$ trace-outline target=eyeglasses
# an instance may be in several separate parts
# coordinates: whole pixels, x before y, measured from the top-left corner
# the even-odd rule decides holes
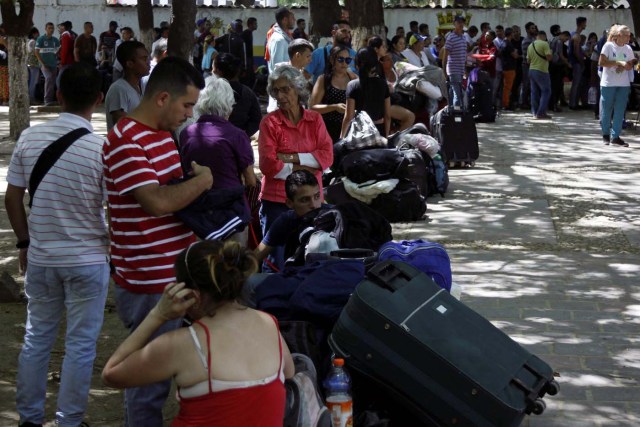
[[[288,86],[276,87],[272,87],[271,90],[273,96],[275,97],[280,93],[285,94],[285,95],[289,93],[291,89],[291,87],[287,85]]]
[[[348,66],[353,60],[353,58],[349,57],[338,57],[337,56],[336,61],[340,63],[346,63]]]

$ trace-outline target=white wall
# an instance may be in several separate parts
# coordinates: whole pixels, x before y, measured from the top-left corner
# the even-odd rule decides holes
[[[603,10],[575,9],[506,9],[470,9],[466,12],[472,16],[469,24],[479,26],[481,22],[489,22],[494,27],[499,24],[506,26],[516,24],[524,28],[524,24],[529,21],[535,22],[539,28],[548,31],[551,25],[558,24],[565,30],[572,31],[575,27],[575,17],[584,16],[588,18],[587,33],[594,31],[599,34],[615,22],[632,26],[631,13],[629,9],[607,9]],[[120,27],[129,26],[138,31],[136,7],[107,7],[104,0],[36,0],[34,23],[42,31],[46,22],[50,21],[56,24],[69,19],[74,25],[75,32],[81,32],[83,21],[93,21],[96,35],[107,29],[109,21],[114,20],[118,22]],[[259,46],[263,45],[268,27],[274,22],[275,9],[211,8],[198,8],[197,17],[220,18],[225,25],[238,18],[244,21],[251,16],[256,17],[258,21],[258,29],[254,34],[254,45]],[[407,31],[411,20],[427,23],[433,35],[438,29],[438,13],[446,12],[452,9],[410,8],[412,9],[385,9],[385,21],[391,34],[395,33],[396,27],[402,25]],[[162,21],[170,21],[171,7],[155,7],[154,12],[156,26]],[[296,17],[308,19],[308,9],[293,9]]]

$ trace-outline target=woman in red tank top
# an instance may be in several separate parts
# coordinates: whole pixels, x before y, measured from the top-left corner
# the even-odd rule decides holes
[[[257,270],[257,262],[253,252],[234,242],[203,241],[195,243],[178,255],[175,266],[178,283],[168,285],[159,301],[139,327],[122,343],[106,364],[102,374],[103,380],[107,385],[119,388],[137,387],[174,377],[178,388],[180,410],[172,426],[282,426],[285,406],[284,378],[293,377],[294,368],[290,353],[279,332],[275,319],[268,314],[248,308],[241,303],[245,279]],[[148,342],[153,334],[165,321],[186,316],[196,320],[192,326],[167,333]]]

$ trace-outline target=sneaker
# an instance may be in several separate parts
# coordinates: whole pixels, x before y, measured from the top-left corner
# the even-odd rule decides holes
[[[604,145],[609,145],[610,143],[610,135],[604,135],[603,134],[602,139]]]
[[[545,114],[540,114],[535,116],[536,119],[552,119],[552,116],[548,114],[544,113]]]
[[[19,427],[42,427],[42,424],[37,424],[29,422],[25,422],[20,424],[19,423]]]
[[[617,137],[611,140],[611,144],[614,145],[616,145],[624,147],[629,147],[629,144],[623,141],[621,138]]]

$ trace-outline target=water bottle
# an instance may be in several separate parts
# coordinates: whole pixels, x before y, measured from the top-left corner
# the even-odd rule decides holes
[[[323,384],[326,392],[326,405],[331,414],[333,427],[353,427],[352,398],[350,392],[350,378],[344,367],[344,359],[336,357],[333,361],[333,366],[330,371]]]

